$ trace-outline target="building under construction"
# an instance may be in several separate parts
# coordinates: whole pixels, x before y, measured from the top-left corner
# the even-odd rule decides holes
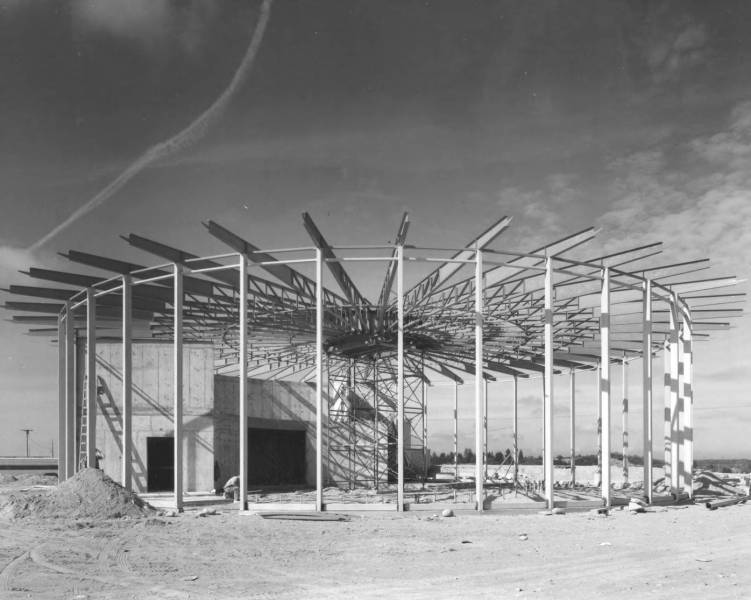
[[[59,342],[59,472],[62,479],[95,464],[131,490],[172,492],[179,510],[188,491],[210,490],[235,473],[240,473],[240,506],[252,510],[248,489],[289,484],[309,486],[311,494],[295,508],[320,511],[334,507],[324,498],[324,488],[391,490],[394,499],[376,507],[401,511],[409,507],[404,483],[428,474],[428,387],[438,381],[474,385],[474,509],[484,511],[487,441],[487,381],[513,380],[513,457],[517,457],[517,381],[531,376],[542,377],[544,500],[551,509],[556,501],[553,468],[553,406],[570,403],[572,470],[576,451],[574,377],[580,371],[598,371],[599,427],[602,503],[611,505],[612,408],[611,369],[637,359],[642,363],[644,491],[652,500],[652,451],[659,446],[672,492],[692,492],[693,438],[693,342],[725,327],[740,313],[734,277],[699,277],[707,260],[660,263],[660,243],[582,259],[597,231],[586,229],[527,253],[502,249],[502,233],[511,221],[504,216],[462,248],[421,247],[407,244],[408,218],[403,216],[392,245],[331,246],[307,213],[302,218],[312,246],[263,250],[216,222],[206,223],[207,232],[226,246],[225,254],[203,257],[131,233],[125,241],[152,256],[146,265],[71,250],[63,255],[78,266],[72,273],[33,267],[25,273],[39,285],[11,285],[10,294],[47,301],[6,301],[15,321]],[[664,442],[652,440],[653,356],[664,355],[666,377],[658,392],[665,402]],[[378,297],[366,299],[349,273],[357,262],[383,273]],[[555,377],[570,377],[570,397],[554,398]]]

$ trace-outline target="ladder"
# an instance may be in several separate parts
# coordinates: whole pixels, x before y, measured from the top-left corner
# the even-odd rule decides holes
[[[85,374],[82,389],[82,399],[80,415],[80,426],[79,443],[78,466],[79,471],[87,467],[87,402],[87,392],[88,388],[87,381],[87,377]]]

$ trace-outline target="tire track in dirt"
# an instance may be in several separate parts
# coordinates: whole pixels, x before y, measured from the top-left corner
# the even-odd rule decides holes
[[[24,552],[12,560],[0,571],[0,591],[11,591],[13,588],[11,582],[15,571],[19,565],[29,558],[29,552]]]

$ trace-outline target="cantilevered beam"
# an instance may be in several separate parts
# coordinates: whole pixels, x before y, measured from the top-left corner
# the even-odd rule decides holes
[[[380,293],[378,302],[377,325],[378,330],[382,330],[386,306],[389,304],[390,296],[397,269],[396,262],[396,257],[397,251],[395,247],[392,253],[392,260],[388,262],[384,282]],[[404,212],[395,241],[395,245],[403,247],[405,242],[409,225],[408,213]]]
[[[79,290],[11,285],[6,291],[12,294],[40,298],[60,300],[64,301],[72,298]],[[166,308],[165,302],[149,297],[137,296],[134,300],[133,305],[136,309],[154,312],[164,312]],[[119,307],[121,304],[121,294],[118,292],[113,292],[108,294],[100,296],[97,302],[102,306],[115,306]]]
[[[304,211],[303,216],[304,226],[317,248],[321,249],[323,253],[323,257],[336,281],[345,296],[352,305],[358,306],[362,306],[370,304],[359,291],[341,264],[337,259],[332,249],[319,230],[308,213]]]
[[[141,265],[77,251],[71,250],[66,253],[59,254],[73,262],[124,275],[138,270],[137,279],[148,279],[154,277],[170,275],[170,271],[156,268],[148,269]],[[183,276],[185,292],[202,296],[209,297],[214,295],[214,284],[205,280],[188,276]],[[167,301],[171,299],[172,294],[169,289],[173,282],[169,279],[160,283],[166,288],[145,284],[139,284],[133,288],[134,297],[146,292]]]
[[[314,301],[316,294],[316,281],[298,272],[287,264],[279,263],[275,257],[269,254],[259,251],[259,248],[214,221],[210,221],[204,224],[209,233],[236,251],[244,255],[250,260],[256,263],[267,263],[260,265],[264,270],[295,291],[300,295]],[[346,303],[345,299],[324,288],[323,292],[326,305]]]
[[[128,237],[122,238],[135,247],[190,269],[200,269],[213,268],[225,266],[215,261],[203,259],[197,261],[198,256],[176,248],[131,233]],[[248,279],[256,291],[256,296],[260,295],[263,299],[279,306],[283,306],[285,297],[290,301],[299,300],[299,296],[291,289],[256,276],[249,274]],[[239,276],[236,270],[229,268],[222,270],[215,270],[207,272],[207,276],[230,286],[235,290],[239,289]]]
[[[405,300],[409,306],[417,305],[434,290],[443,284],[465,265],[461,262],[451,262],[461,260],[466,261],[472,259],[477,247],[483,249],[491,243],[507,228],[511,221],[511,217],[504,216],[468,244],[465,249],[453,255],[450,260],[442,264],[407,292]]]

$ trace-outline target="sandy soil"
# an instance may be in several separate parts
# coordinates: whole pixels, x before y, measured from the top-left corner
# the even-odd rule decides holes
[[[430,512],[352,514],[349,522],[267,520],[257,516],[241,516],[226,506],[217,507],[219,514],[198,518],[198,509],[173,517],[114,519],[26,518],[0,522],[0,598],[110,598],[386,598],[639,598],[751,598],[751,538],[748,534],[751,505],[739,505],[708,512],[702,505],[651,508],[645,515],[616,510],[606,517],[590,513],[511,515],[460,513],[454,518],[434,518]]]

